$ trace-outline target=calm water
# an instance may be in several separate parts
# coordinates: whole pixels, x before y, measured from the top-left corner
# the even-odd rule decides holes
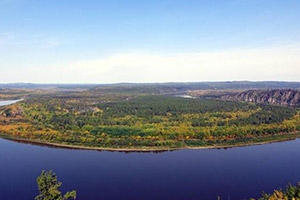
[[[5,101],[0,101],[0,106],[5,106],[13,104],[21,100],[7,100]]]
[[[295,183],[300,180],[300,140],[256,146],[245,147],[217,150],[186,150],[158,153],[130,153],[99,151],[69,150],[52,148],[19,143],[0,139],[0,200],[32,200],[37,193],[35,178],[39,175],[42,170],[54,170],[63,184],[62,190],[77,189],[79,200],[164,200],[170,199],[174,200],[215,199],[218,195],[226,199],[241,199],[258,196],[262,190],[269,192],[276,188],[284,186],[288,182]]]

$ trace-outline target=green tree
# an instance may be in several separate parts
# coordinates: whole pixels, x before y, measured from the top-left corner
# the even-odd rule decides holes
[[[58,189],[61,187],[62,183],[58,181],[56,174],[51,171],[47,172],[46,172],[43,170],[41,174],[37,179],[38,188],[39,192],[39,195],[34,198],[37,200],[61,200],[76,199],[76,191],[67,192],[65,195],[62,195],[61,191]]]

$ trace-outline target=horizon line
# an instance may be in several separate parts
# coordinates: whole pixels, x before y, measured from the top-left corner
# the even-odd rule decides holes
[[[192,82],[186,81],[176,81],[156,82],[121,82],[101,83],[79,83],[81,82],[75,83],[59,83],[51,82],[47,83],[31,82],[11,82],[1,83],[0,81],[0,85],[23,85],[27,84],[36,85],[105,85],[124,84],[169,84],[180,83],[184,84],[193,83],[232,83],[241,82],[254,83],[265,82],[270,83],[275,82],[280,83],[300,83],[300,79],[299,81],[281,80],[223,80],[219,81],[217,80],[215,81],[190,81]]]

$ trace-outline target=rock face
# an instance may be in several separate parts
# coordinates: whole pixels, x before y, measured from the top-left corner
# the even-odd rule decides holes
[[[278,105],[299,106],[300,106],[300,91],[296,90],[288,89],[276,89],[274,90],[250,90],[234,94],[227,95],[221,96],[221,99],[226,100],[238,101],[242,101],[260,103],[265,103]]]

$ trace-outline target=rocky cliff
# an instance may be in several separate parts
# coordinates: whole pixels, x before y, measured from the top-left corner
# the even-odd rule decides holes
[[[272,90],[250,90],[228,95],[221,96],[221,99],[225,100],[242,101],[260,103],[265,103],[279,105],[300,106],[300,91],[298,90],[286,89],[276,89]]]

